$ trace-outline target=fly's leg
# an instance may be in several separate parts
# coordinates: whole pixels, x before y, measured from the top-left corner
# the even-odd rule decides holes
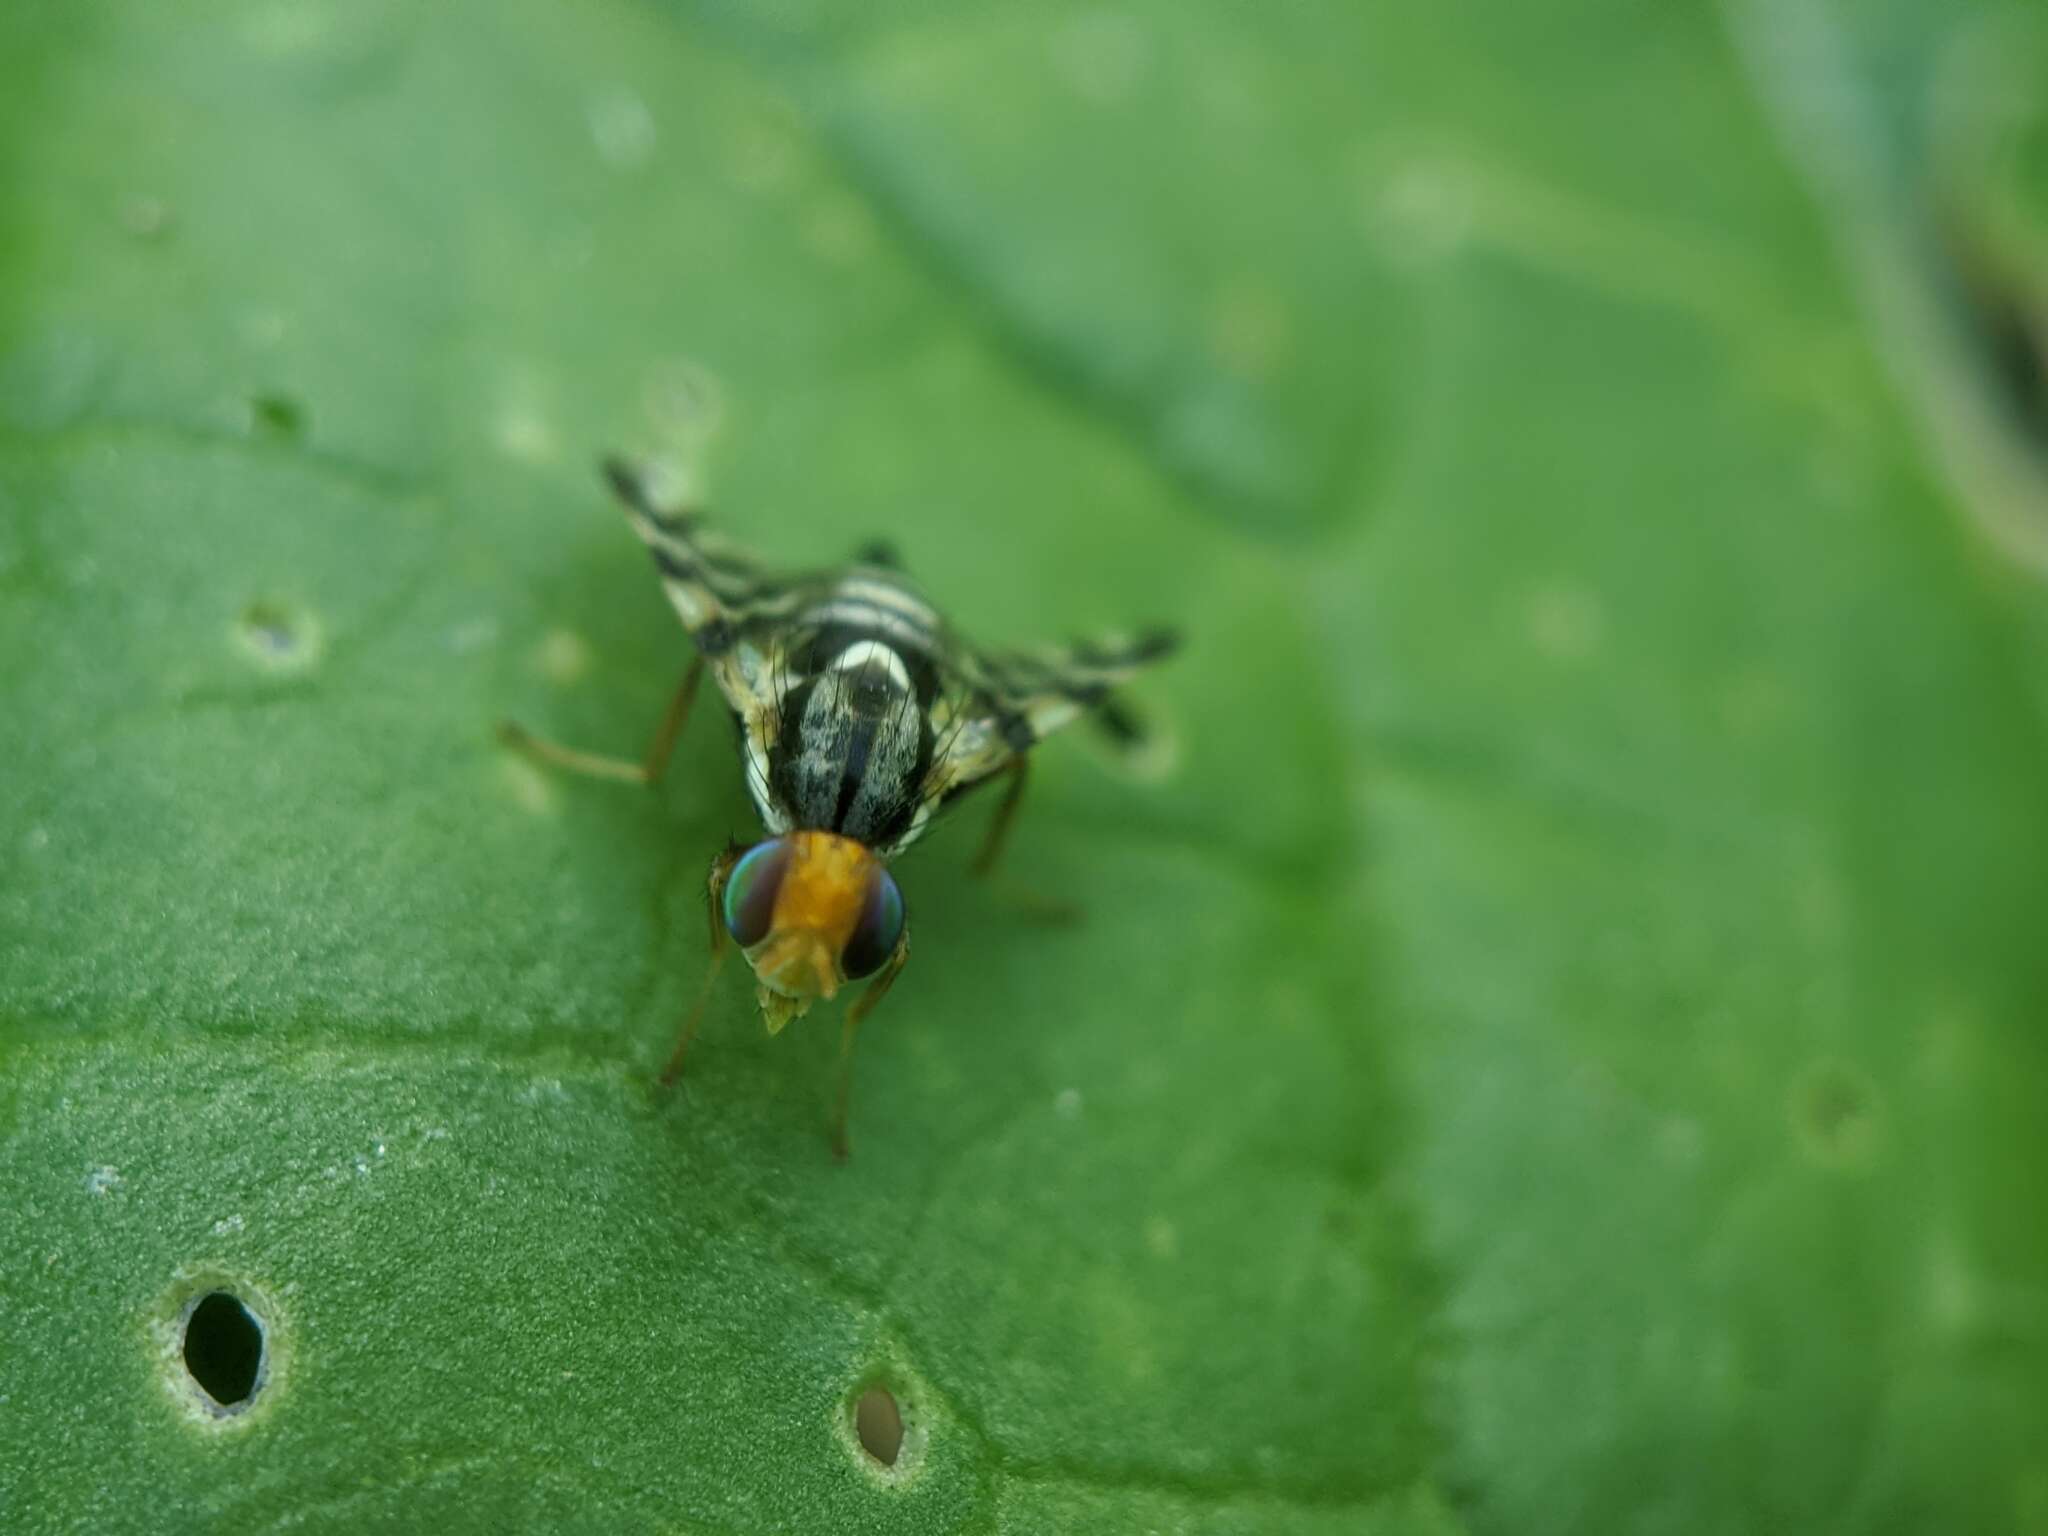
[[[1022,800],[1028,776],[1028,758],[1020,753],[1001,772],[1009,781],[977,855],[969,867],[970,875],[988,880],[999,895],[1029,920],[1049,925],[1065,925],[1077,922],[1082,914],[1076,905],[992,878],[994,867],[1007,845],[1010,831]]]
[[[1002,771],[1010,779],[1005,793],[990,823],[982,845],[970,867],[970,873],[978,877],[986,877],[990,875],[1007,842],[1009,833],[1022,799],[1028,776],[1028,757],[1019,752]]]
[[[880,1002],[907,961],[909,936],[907,924],[892,953],[865,992],[847,1007],[844,1017],[835,1096],[835,1107],[831,1131],[831,1145],[835,1160],[844,1162],[850,1154],[847,1125],[850,1099],[852,1057],[855,1039],[861,1021]]]
[[[714,984],[722,969],[728,947],[728,936],[723,919],[723,900],[726,884],[739,859],[741,850],[729,847],[714,860],[707,877],[710,947],[710,960],[698,997],[686,1018],[673,1051],[658,1080],[661,1087],[670,1088],[682,1073],[688,1052],[706,1010]]]
[[[540,762],[590,776],[649,786],[655,785],[665,770],[700,683],[704,665],[701,654],[693,659],[671,698],[643,761],[635,762],[569,748],[536,735],[510,719],[499,722],[497,732],[501,741]]]

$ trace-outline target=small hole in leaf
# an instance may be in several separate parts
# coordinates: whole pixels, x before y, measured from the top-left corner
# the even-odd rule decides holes
[[[250,430],[258,435],[294,439],[303,435],[306,425],[306,412],[300,403],[287,395],[267,391],[249,399]]]
[[[288,656],[297,648],[298,640],[290,616],[279,609],[260,603],[251,606],[243,616],[244,633],[255,649],[276,657]]]
[[[887,1388],[877,1385],[869,1388],[860,1395],[854,1407],[855,1430],[863,1450],[881,1466],[894,1468],[902,1451],[904,1432],[902,1416],[895,1398]]]
[[[235,629],[237,642],[257,663],[269,670],[292,671],[309,665],[315,657],[318,643],[318,627],[310,615],[276,602],[259,600],[249,604],[238,618]]]
[[[186,1370],[215,1411],[224,1414],[243,1411],[263,1387],[266,1359],[266,1337],[263,1325],[243,1301],[228,1291],[211,1291],[199,1299],[186,1316],[181,1351]]]

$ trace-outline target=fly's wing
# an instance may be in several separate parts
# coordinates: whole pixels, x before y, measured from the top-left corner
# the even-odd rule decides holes
[[[664,507],[641,472],[620,459],[609,459],[603,466],[609,483],[627,509],[629,523],[649,549],[669,597],[687,631],[708,660],[714,663],[732,651],[746,628],[795,606],[801,583],[770,578],[753,559],[706,526],[696,511]]]
[[[959,686],[938,706],[945,718],[934,718],[936,738],[927,783],[927,798],[941,803],[1002,771],[1043,738],[1084,715],[1097,714],[1109,735],[1127,749],[1139,746],[1143,730],[1134,716],[1119,706],[1111,691],[1177,650],[1178,636],[1166,630],[1150,630],[1134,636],[1118,634],[1067,646],[1015,652],[962,652],[954,665]]]
[[[747,554],[705,526],[697,512],[665,506],[644,476],[625,460],[608,459],[604,466],[607,481],[625,506],[630,525],[648,547],[668,597],[743,729],[748,786],[771,832],[788,831],[790,812],[775,801],[768,765],[790,679],[782,621],[800,608],[815,579],[772,576]]]

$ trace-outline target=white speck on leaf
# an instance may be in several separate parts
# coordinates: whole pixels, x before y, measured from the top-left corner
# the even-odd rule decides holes
[[[274,347],[284,339],[291,326],[282,312],[270,308],[249,312],[240,321],[241,332],[252,345],[263,348]]]
[[[654,151],[657,135],[654,119],[643,99],[629,87],[616,85],[599,92],[586,107],[589,127],[600,156],[608,165],[621,170],[633,169],[644,163]]]
[[[122,222],[131,233],[142,238],[153,238],[168,232],[174,219],[168,204],[160,197],[146,195],[132,198],[122,208]]]
[[[85,1176],[84,1185],[89,1194],[97,1196],[107,1195],[123,1184],[124,1180],[116,1168],[109,1165],[98,1165],[90,1168]]]
[[[494,646],[500,634],[497,619],[486,616],[463,621],[448,632],[447,646],[454,654],[463,655]]]
[[[547,633],[537,647],[536,660],[539,670],[552,682],[565,686],[578,680],[588,672],[592,657],[591,648],[579,634],[564,628],[556,628]]]
[[[1080,1119],[1083,1107],[1082,1093],[1077,1088],[1069,1087],[1060,1091],[1055,1097],[1053,1106],[1055,1114],[1063,1120],[1071,1122]]]
[[[1528,635],[1539,652],[1555,661],[1581,661],[1597,650],[1605,637],[1605,615],[1596,596],[1581,586],[1559,580],[1541,586],[1530,595],[1527,605]]]
[[[530,464],[546,463],[558,456],[558,443],[551,425],[532,401],[523,399],[508,404],[501,409],[494,424],[494,440],[502,453],[513,460]]]
[[[1659,1126],[1656,1136],[1657,1151],[1666,1162],[1679,1167],[1691,1167],[1699,1162],[1704,1150],[1705,1140],[1704,1133],[1696,1120],[1684,1117],[1672,1117]]]
[[[1111,106],[1127,101],[1143,80],[1152,61],[1152,43],[1142,23],[1120,10],[1108,7],[1081,13],[1053,32],[1049,46],[1054,67],[1077,95],[1096,106]]]
[[[1374,237],[1393,259],[1411,267],[1433,265],[1455,256],[1470,238],[1474,217],[1472,186],[1453,161],[1432,152],[1384,161],[1368,177],[1362,220],[1370,237]]]

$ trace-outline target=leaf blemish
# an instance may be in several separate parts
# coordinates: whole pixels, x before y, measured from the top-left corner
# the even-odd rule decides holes
[[[171,231],[174,221],[172,210],[161,198],[145,195],[131,199],[122,209],[121,220],[128,232],[140,240],[151,241],[164,237]]]
[[[1556,661],[1581,661],[1597,651],[1605,635],[1605,616],[1596,595],[1572,583],[1554,582],[1539,588],[1529,597],[1527,619],[1530,639],[1541,654]]]
[[[547,777],[533,764],[520,757],[508,754],[501,757],[501,769],[514,802],[523,810],[533,815],[549,815],[555,811],[555,792]]]
[[[1837,1170],[1857,1171],[1868,1167],[1875,1157],[1882,1134],[1880,1095],[1869,1075],[1853,1065],[1835,1058],[1812,1062],[1793,1082],[1791,1113],[1796,1140],[1810,1162]]]
[[[565,686],[577,681],[588,672],[591,662],[591,648],[581,636],[570,630],[557,628],[545,635],[538,646],[536,660],[541,673],[555,684]]]
[[[587,109],[588,125],[600,158],[615,170],[631,170],[645,163],[655,149],[657,130],[651,111],[638,93],[625,85],[615,85],[598,92],[589,102]]]
[[[320,647],[319,624],[308,614],[277,602],[258,600],[248,605],[237,620],[234,633],[237,644],[246,655],[267,670],[285,672],[306,670],[317,658]]]
[[[292,440],[302,437],[307,427],[307,411],[298,401],[282,393],[266,392],[251,397],[248,403],[249,415],[249,429],[252,435]]]

